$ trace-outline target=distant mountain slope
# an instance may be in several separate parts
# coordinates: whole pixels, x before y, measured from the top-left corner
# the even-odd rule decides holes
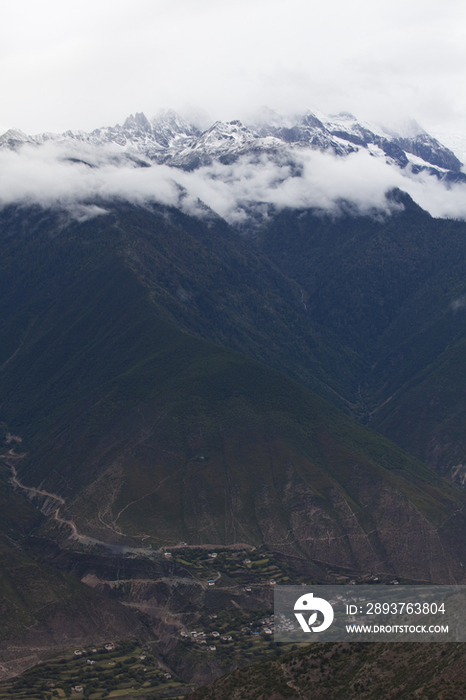
[[[351,570],[387,571],[413,579],[442,581],[463,580],[461,561],[465,525],[459,492],[386,440],[351,421],[339,411],[285,375],[240,354],[177,329],[169,295],[164,305],[161,289],[179,284],[174,270],[169,283],[139,224],[149,215],[130,208],[92,225],[78,225],[9,211],[9,229],[4,229],[5,309],[11,309],[1,329],[2,365],[1,418],[24,438],[27,454],[18,465],[21,481],[61,495],[67,502],[60,515],[75,522],[79,531],[100,539],[121,540],[121,536],[145,537],[155,544],[252,542]],[[166,240],[163,219],[155,218],[151,235]],[[180,228],[169,227],[181,261],[185,248],[179,245]],[[257,301],[254,296],[242,313],[247,318]],[[226,289],[232,265],[224,266]],[[25,227],[13,227],[14,215]],[[411,545],[399,548],[400,539]],[[137,242],[130,246],[129,232]]]

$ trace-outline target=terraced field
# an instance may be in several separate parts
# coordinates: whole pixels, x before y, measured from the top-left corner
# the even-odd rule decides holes
[[[166,669],[150,654],[132,641],[115,644],[113,649],[108,650],[103,646],[72,650],[58,658],[54,658],[24,673],[20,678],[0,686],[0,698],[31,699],[67,698],[72,697],[78,700],[89,698],[97,700],[101,698],[117,698],[172,697],[181,691],[185,693],[189,690],[189,686]]]

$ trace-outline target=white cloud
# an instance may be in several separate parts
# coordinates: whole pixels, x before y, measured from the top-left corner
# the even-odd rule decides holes
[[[447,188],[434,177],[424,173],[413,175],[409,169],[402,170],[386,163],[384,158],[373,157],[363,150],[342,158],[328,153],[305,148],[291,148],[282,152],[280,156],[243,157],[228,166],[217,162],[192,172],[188,172],[162,165],[138,167],[129,161],[114,147],[94,147],[78,142],[46,142],[41,147],[25,144],[18,151],[0,150],[0,203],[37,203],[45,207],[59,206],[81,219],[103,213],[105,202],[117,197],[139,204],[153,201],[180,208],[195,215],[206,215],[199,200],[232,224],[245,222],[251,213],[266,215],[268,207],[315,208],[338,213],[342,202],[348,202],[360,212],[390,211],[393,206],[385,197],[387,190],[397,187],[408,192],[416,202],[435,216],[466,219],[466,189],[462,184]]]
[[[58,144],[50,142],[38,147],[27,144],[17,151],[5,150],[0,152],[0,201],[3,205],[16,202],[37,203],[43,206],[60,206],[66,208],[72,204],[90,199],[121,197],[141,203],[151,198],[166,205],[176,205],[180,196],[175,182],[170,178],[169,169],[162,166],[153,169],[138,168],[133,165],[120,166],[113,164],[116,149],[110,148],[95,149],[79,144]],[[150,170],[150,176],[146,175],[146,170]]]

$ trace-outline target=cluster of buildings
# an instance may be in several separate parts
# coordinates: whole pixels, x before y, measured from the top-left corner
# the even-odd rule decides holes
[[[275,618],[274,614],[273,614],[268,617],[261,620],[259,620],[259,624],[262,625],[261,629],[259,633],[272,634],[273,634],[274,630],[275,622]]]
[[[179,635],[184,638],[190,638],[195,640],[201,644],[207,644],[207,637],[210,636],[224,642],[231,642],[235,640],[231,634],[227,634],[223,635],[219,632],[215,630],[209,633],[202,631],[193,630],[189,631],[182,630]],[[254,632],[252,627],[255,623],[251,622],[240,630],[243,635],[257,635],[261,634],[272,635],[274,632],[274,616],[272,613],[269,617],[259,620],[260,629],[258,632],[255,628]],[[217,617],[217,615],[210,615],[212,619]],[[216,650],[211,647],[207,647],[211,650]]]
[[[82,650],[78,649],[74,651],[74,656],[79,657],[85,655],[85,650]],[[113,643],[107,643],[104,648],[108,651],[115,649],[115,644]],[[94,647],[89,649],[88,653],[97,653],[98,649]],[[92,665],[96,662],[88,659],[87,662],[88,664]]]
[[[207,644],[207,636],[206,632],[193,630],[189,632],[182,630],[180,633],[181,637],[186,638],[190,638],[195,639],[198,643],[203,644]],[[221,635],[218,631],[214,631],[209,634],[216,639],[220,639],[225,642],[229,642],[233,641],[232,635]],[[207,648],[211,651],[215,651],[216,647],[211,645]]]

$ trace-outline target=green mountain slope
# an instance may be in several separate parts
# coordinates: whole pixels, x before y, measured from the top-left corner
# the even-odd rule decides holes
[[[404,385],[374,416],[373,426],[388,436],[393,435],[398,443],[441,472],[460,483],[464,484],[466,463],[466,385],[465,381],[466,339],[462,340],[446,350],[431,364]]]
[[[23,439],[27,455],[17,463],[22,482],[60,495],[66,502],[59,517],[73,521],[79,532],[102,540],[121,541],[124,535],[158,544],[188,543],[265,543],[278,550],[348,570],[385,571],[413,579],[443,581],[462,580],[462,544],[465,526],[460,493],[387,440],[358,425],[328,403],[285,375],[238,353],[176,329],[154,288],[113,242],[114,220],[108,228],[86,228],[57,230],[49,226],[8,243],[37,258],[37,265],[20,272],[16,259],[17,283],[11,273],[5,292],[9,305],[17,304],[0,331],[3,353],[1,417]],[[62,537],[67,537],[70,529],[62,524]],[[2,262],[8,270],[8,256]]]
[[[287,373],[325,396],[343,404],[338,395],[354,394],[359,365],[357,356],[329,332],[311,321],[305,312],[298,286],[284,277],[257,248],[253,242],[242,239],[220,219],[211,217],[203,221],[186,216],[176,210],[155,208],[151,210],[113,202],[107,215],[83,222],[69,221],[56,214],[40,210],[11,208],[1,212],[0,223],[2,257],[0,261],[0,309],[7,332],[2,334],[0,350],[0,367],[17,348],[30,330],[34,334],[33,320],[37,311],[44,308],[77,275],[93,270],[97,261],[118,257],[132,270],[147,289],[161,316],[189,333],[232,348]],[[67,313],[69,308],[63,304],[59,313]]]
[[[349,215],[339,218],[319,216],[312,212],[284,211],[272,221],[260,238],[260,246],[285,274],[296,280],[305,291],[310,316],[335,334],[358,353],[363,367],[358,379],[358,396],[353,396],[353,415],[384,433],[406,449],[434,465],[456,466],[462,458],[464,410],[447,370],[449,352],[456,348],[454,362],[460,383],[465,369],[460,360],[462,343],[466,337],[466,223],[433,219],[402,193],[394,192],[391,197],[405,208],[385,219]],[[434,437],[446,422],[445,410],[458,428],[457,432],[447,429],[444,438]],[[430,406],[430,419],[424,420],[426,405]],[[420,385],[424,388],[414,396],[412,387]],[[438,369],[443,362],[445,371],[442,375]],[[433,383],[429,388],[429,375]]]
[[[301,284],[309,296],[307,304],[311,317],[330,329],[365,358],[368,364],[377,360],[381,352],[394,349],[429,322],[433,313],[437,315],[463,292],[466,245],[466,223],[434,219],[401,192],[394,192],[390,197],[404,209],[384,218],[355,216],[353,212],[343,217],[320,216],[311,211],[285,210],[273,219],[261,236],[260,246],[283,272]],[[417,308],[413,319],[408,317],[411,303]],[[405,320],[397,323],[397,319],[404,314]]]

